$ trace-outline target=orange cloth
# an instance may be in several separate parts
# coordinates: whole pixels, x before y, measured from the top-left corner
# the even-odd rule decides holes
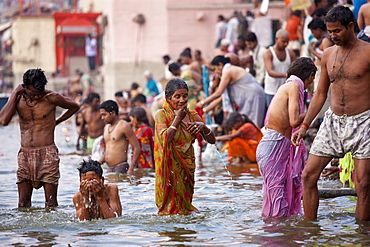
[[[288,31],[289,35],[289,39],[290,41],[297,40],[299,39],[298,34],[298,28],[300,24],[300,18],[298,16],[292,15],[287,22],[286,29]]]
[[[256,152],[257,146],[259,142],[262,138],[262,133],[259,128],[250,123],[246,123],[238,129],[238,131],[242,131],[243,135],[240,137],[235,138],[231,141],[227,141],[228,147],[228,156],[231,157],[245,157],[252,162],[256,162]],[[236,130],[231,131],[236,133]]]

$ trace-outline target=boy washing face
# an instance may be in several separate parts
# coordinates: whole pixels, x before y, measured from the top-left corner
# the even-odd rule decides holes
[[[87,161],[83,161],[80,168],[78,168],[80,175],[80,188],[73,198],[73,202],[76,209],[76,216],[81,220],[106,219],[121,216],[122,212],[122,208],[119,195],[118,188],[115,184],[108,184],[104,185],[104,177],[102,176],[103,172],[99,162],[91,160]]]

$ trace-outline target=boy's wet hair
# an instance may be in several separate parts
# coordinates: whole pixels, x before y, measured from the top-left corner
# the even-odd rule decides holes
[[[29,90],[29,86],[32,86],[39,91],[42,92],[45,90],[45,85],[47,84],[47,80],[45,75],[43,71],[39,68],[35,69],[30,69],[25,72],[23,76],[23,83]]]
[[[171,79],[166,85],[165,90],[165,94],[166,98],[171,99],[171,98],[175,92],[176,91],[180,89],[185,89],[188,91],[189,91],[188,87],[185,81],[175,78],[177,79]]]
[[[116,116],[117,115],[119,114],[119,110],[118,105],[115,101],[111,100],[106,100],[108,101],[105,101],[99,105],[99,109],[103,109],[108,112],[110,113],[114,111],[116,112]]]
[[[133,107],[129,113],[129,116],[136,118],[137,121],[140,122],[147,124],[149,124],[148,118],[147,117],[147,113],[144,108],[140,107]]]
[[[98,162],[90,159],[87,161],[83,160],[80,164],[80,167],[76,169],[80,170],[79,171],[79,173],[80,179],[82,174],[86,174],[87,172],[92,171],[94,172],[101,178],[103,174],[103,169],[101,168],[101,164]]]
[[[288,78],[292,75],[294,75],[298,77],[303,81],[305,81],[312,73],[317,71],[317,68],[311,58],[304,57],[300,57],[291,64],[287,71],[287,78]]]

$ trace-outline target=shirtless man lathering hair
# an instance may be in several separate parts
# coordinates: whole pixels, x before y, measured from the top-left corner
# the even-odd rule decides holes
[[[53,91],[45,89],[47,80],[42,69],[30,69],[23,74],[23,84],[20,84],[12,93],[7,103],[0,112],[0,125],[8,125],[15,113],[18,113],[21,137],[21,147],[18,156],[18,162],[17,179],[19,199],[18,207],[31,207],[31,199],[33,188],[38,189],[44,186],[45,196],[45,207],[51,207],[58,206],[57,197],[57,191],[59,176],[59,163],[58,150],[54,143],[54,131],[56,125],[66,120],[79,110],[79,106],[72,99],[66,98],[59,94]],[[68,110],[55,120],[56,107],[58,106]]]

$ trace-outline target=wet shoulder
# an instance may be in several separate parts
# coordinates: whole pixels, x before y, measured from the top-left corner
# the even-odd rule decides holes
[[[61,94],[58,93],[54,91],[50,90],[45,90],[45,94],[46,93],[44,97],[46,99],[51,103],[57,103],[60,98],[61,96],[62,98]]]

